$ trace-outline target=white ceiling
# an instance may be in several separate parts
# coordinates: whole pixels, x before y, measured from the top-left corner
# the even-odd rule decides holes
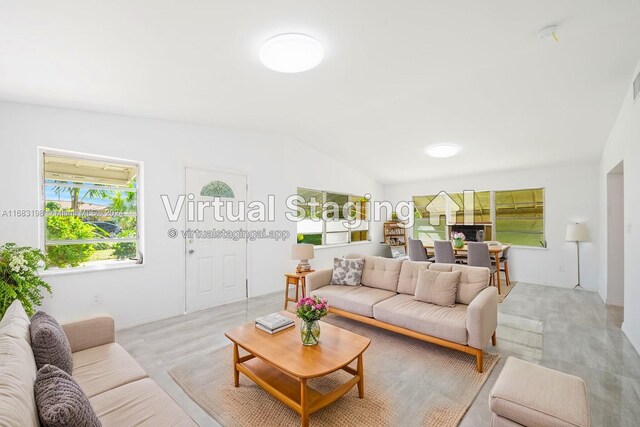
[[[1,0],[0,5],[0,99],[245,128],[293,135],[384,183],[409,181],[438,176],[594,160],[599,156],[640,59],[640,0],[462,0],[454,1],[432,0],[226,0]],[[261,42],[282,32],[304,32],[324,43],[326,60],[317,68],[301,74],[279,74],[263,67],[256,56]],[[431,159],[422,152],[426,145],[451,141],[464,147],[460,155],[452,159]],[[536,38],[536,31],[549,24],[557,24],[560,43]]]

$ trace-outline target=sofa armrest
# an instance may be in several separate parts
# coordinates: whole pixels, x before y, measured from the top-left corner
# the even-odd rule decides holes
[[[101,315],[72,322],[62,325],[64,331],[70,344],[72,352],[75,352],[115,342],[115,322],[109,315]]]
[[[325,270],[319,270],[311,273],[306,276],[306,290],[307,296],[312,291],[322,287],[330,284],[333,270],[331,269],[327,269]]]
[[[466,326],[468,333],[468,345],[477,349],[481,349],[487,344],[497,328],[497,302],[498,296],[496,287],[490,286],[479,293],[471,302],[468,306],[466,316]]]

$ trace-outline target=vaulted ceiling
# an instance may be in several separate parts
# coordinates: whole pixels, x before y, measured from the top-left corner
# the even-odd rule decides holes
[[[598,158],[640,59],[640,0],[485,0],[393,0],[271,0],[267,1],[245,0],[3,0],[0,4],[0,99],[266,131],[292,135],[384,183],[425,179],[429,177],[527,167],[557,163],[594,161]],[[300,74],[279,74],[261,65],[257,53],[262,41],[285,31],[310,34],[325,46],[325,59],[317,68]],[[423,153],[426,145],[448,141],[462,146],[462,153],[451,159],[431,159]],[[536,38],[538,29],[556,23],[558,40]]]

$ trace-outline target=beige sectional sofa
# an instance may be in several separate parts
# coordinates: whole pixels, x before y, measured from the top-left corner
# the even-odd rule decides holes
[[[476,356],[478,372],[482,372],[483,360],[483,348],[491,339],[495,346],[497,321],[497,289],[488,286],[490,275],[488,268],[451,264],[441,264],[365,256],[361,286],[331,285],[332,269],[313,272],[306,277],[307,290],[311,295],[325,297],[331,306],[330,312],[346,317],[467,353]],[[444,272],[461,271],[461,276],[456,295],[456,304],[451,308],[414,300],[419,270],[423,268]],[[350,254],[349,258],[358,257]]]
[[[161,425],[184,426],[196,426],[194,422],[178,404],[158,386],[123,348],[115,342],[114,320],[105,315],[63,325],[73,353],[73,376],[88,397],[103,426],[156,426]],[[29,328],[30,321],[20,303],[16,301],[9,308],[0,322],[0,426],[38,426],[39,422],[34,395],[34,384],[36,377],[36,366],[31,347]]]

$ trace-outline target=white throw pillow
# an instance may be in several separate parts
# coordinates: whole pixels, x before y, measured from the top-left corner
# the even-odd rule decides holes
[[[430,270],[424,268],[419,271],[415,292],[414,299],[418,301],[426,302],[442,306],[453,307],[455,303],[457,288],[460,281],[461,271],[451,272],[442,272]]]
[[[331,284],[336,285],[358,286],[361,282],[364,263],[364,259],[356,259],[334,258],[334,264]]]

